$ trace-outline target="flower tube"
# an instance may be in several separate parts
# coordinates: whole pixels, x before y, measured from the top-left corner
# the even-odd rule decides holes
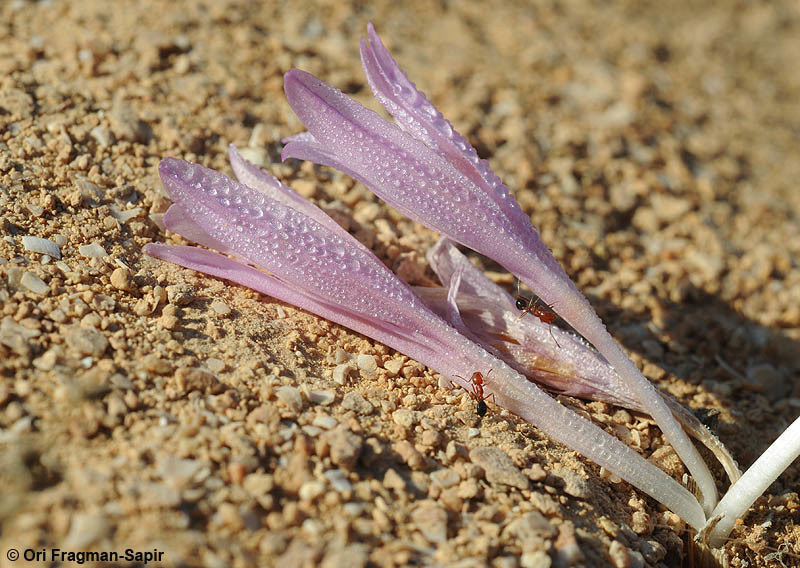
[[[480,271],[447,238],[442,238],[427,253],[428,262],[445,288],[415,287],[414,291],[433,310],[466,336],[531,380],[551,391],[589,400],[603,401],[639,412],[646,411],[604,357],[577,335],[533,318],[520,318],[514,306],[514,298]],[[710,450],[725,469],[732,485],[742,476],[737,463],[719,439],[692,413],[671,396],[661,393],[672,412],[686,431]]]
[[[324,213],[263,172],[240,161],[233,149],[234,170],[250,185],[244,185],[206,167],[167,157],[158,167],[163,185],[174,202],[164,219],[168,227],[201,244],[226,252],[229,256],[195,247],[148,244],[144,249],[147,254],[238,283],[290,303],[362,333],[419,361],[468,389],[470,385],[466,378],[474,372],[492,370],[491,381],[486,390],[494,394],[496,403],[540,428],[549,436],[588,457],[673,510],[696,529],[705,523],[705,514],[694,496],[684,487],[615,438],[554,400],[516,371],[463,336],[427,308],[414,292],[364,247],[325,217]]]

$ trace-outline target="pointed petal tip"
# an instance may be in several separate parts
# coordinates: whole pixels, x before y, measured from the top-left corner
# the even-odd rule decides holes
[[[142,248],[142,252],[147,255],[153,257],[158,257],[159,244],[163,246],[163,243],[146,243]]]
[[[307,76],[313,76],[311,74],[296,68],[292,68],[284,74],[284,90],[286,91],[288,87],[297,84],[302,84]]]
[[[159,176],[163,184],[167,178],[180,178],[179,173],[183,166],[191,163],[181,159],[172,157],[168,157],[161,160],[158,165]]]

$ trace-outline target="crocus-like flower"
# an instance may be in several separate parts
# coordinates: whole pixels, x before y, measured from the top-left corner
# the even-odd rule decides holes
[[[392,206],[414,220],[498,262],[516,276],[596,348],[614,368],[635,399],[651,415],[692,474],[702,494],[703,509],[710,514],[718,499],[712,474],[659,393],[626,356],[552,254],[508,190],[475,151],[407,77],[387,51],[370,24],[368,28],[369,39],[361,42],[362,64],[375,97],[398,122],[390,123],[333,87],[296,68],[286,73],[284,88],[290,105],[309,131],[289,140],[282,157],[304,159],[335,167],[357,179]]]
[[[701,528],[706,516],[694,496],[684,487],[615,438],[554,400],[516,371],[475,344],[428,309],[419,297],[364,247],[315,207],[272,177],[243,161],[232,147],[231,154],[233,169],[243,184],[199,165],[169,158],[162,161],[159,167],[162,183],[174,202],[163,219],[168,228],[215,251],[195,247],[148,244],[144,252],[159,258],[232,281],[293,304],[373,338],[413,358],[470,389],[468,378],[474,371],[492,372],[487,391],[493,393],[496,403],[529,421],[554,439],[583,454],[669,507],[695,528]]]
[[[578,336],[535,318],[520,318],[515,309],[514,298],[474,266],[449,239],[443,238],[427,252],[428,262],[445,288],[415,287],[414,291],[433,310],[466,336],[515,369],[551,391],[590,400],[603,401],[644,413],[643,407],[617,373],[599,353]],[[665,400],[685,430],[709,449],[723,466],[732,484],[737,482],[741,475],[736,462],[718,438],[693,414],[672,397],[665,395]]]

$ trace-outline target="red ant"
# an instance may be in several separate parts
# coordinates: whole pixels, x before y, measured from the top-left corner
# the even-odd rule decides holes
[[[522,312],[519,317],[522,318],[526,313],[530,313],[539,318],[542,322],[550,325],[549,332],[555,343],[560,349],[560,345],[554,336],[552,329],[552,323],[557,319],[557,315],[552,311],[553,304],[541,306],[538,299],[532,304],[530,299],[521,295],[519,291],[519,280],[517,280],[517,293],[515,307]]]
[[[490,369],[485,378],[480,371],[474,372],[470,380],[472,389],[469,393],[471,398],[477,402],[476,412],[481,417],[485,416],[488,410],[488,407],[485,401],[491,397],[492,402],[496,404],[494,393],[484,394],[483,387],[488,383],[487,379],[492,370]],[[462,376],[454,375],[457,377],[465,380]]]

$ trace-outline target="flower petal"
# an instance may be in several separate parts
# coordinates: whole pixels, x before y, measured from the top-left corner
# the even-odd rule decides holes
[[[402,129],[438,153],[495,201],[521,233],[529,230],[530,224],[529,220],[500,178],[492,171],[488,161],[480,159],[476,151],[408,77],[384,46],[373,26],[370,22],[367,27],[368,39],[361,39],[361,53],[362,65],[373,94],[383,107],[391,114]]]
[[[302,213],[327,228],[345,238],[349,238],[349,234],[330,217],[318,207],[281,182],[275,177],[243,158],[234,145],[229,144],[229,155],[232,168],[238,180],[244,185],[257,190],[261,192],[269,198],[285,204]]]
[[[495,200],[433,150],[334,88],[305,72],[294,69],[286,73],[284,85],[288,101],[313,136],[313,140],[290,142],[283,150],[282,157],[311,160],[340,169],[360,181],[402,213],[423,224],[437,226],[439,231],[474,249],[477,234],[490,240],[483,248],[490,250],[509,245],[521,255],[526,242],[509,226],[505,213]],[[528,223],[528,231],[536,233]],[[542,243],[542,251],[549,253]]]

